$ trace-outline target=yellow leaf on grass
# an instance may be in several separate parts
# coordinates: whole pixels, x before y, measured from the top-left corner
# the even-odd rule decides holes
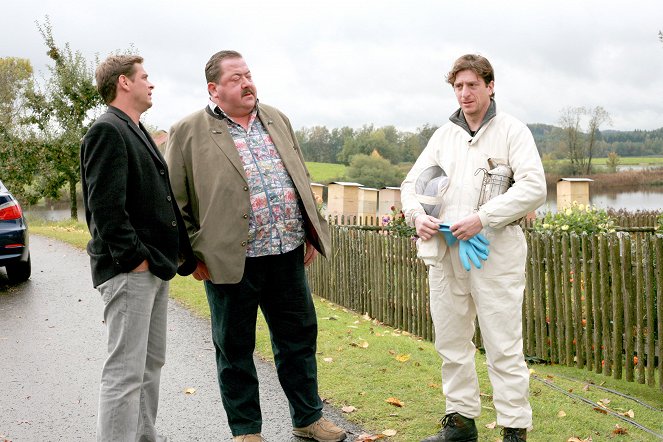
[[[323,359],[323,361],[329,363],[333,362],[333,358],[329,357],[327,357]]]
[[[397,431],[392,429],[387,429],[382,432],[383,435],[388,437],[395,436],[397,433]]]
[[[403,407],[404,405],[405,404],[398,399],[394,397],[388,397],[390,398],[386,399],[386,402],[394,406],[399,407]]]
[[[495,429],[497,425],[496,421],[494,421],[484,426],[488,429]]]
[[[632,419],[634,418],[634,411],[631,409],[630,408],[627,412],[623,413],[623,415]]]
[[[184,391],[185,394],[190,395],[194,394],[196,391],[196,389],[194,388],[188,387],[190,388],[185,388]]]
[[[557,417],[560,418],[565,417],[567,414],[562,410],[561,410],[557,413]]]
[[[357,437],[355,441],[358,442],[370,442],[378,440],[383,438],[384,437],[382,434],[378,435],[373,435],[365,433],[362,433]]]
[[[364,341],[359,344],[360,349],[361,348],[367,348],[369,347],[369,343],[366,341]]]
[[[344,413],[351,413],[357,410],[356,409],[354,406],[345,406],[341,408]]]
[[[411,357],[410,354],[401,354],[397,356],[396,357],[395,359],[400,362],[407,362],[410,358]]]

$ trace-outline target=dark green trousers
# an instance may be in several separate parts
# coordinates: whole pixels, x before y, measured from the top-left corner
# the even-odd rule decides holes
[[[322,403],[318,394],[316,357],[317,321],[314,306],[307,283],[303,262],[304,246],[286,254],[247,258],[243,279],[238,284],[216,284],[206,281],[205,286],[211,314],[212,337],[216,352],[217,371],[222,400],[233,436],[261,432],[262,421],[259,399],[259,385],[253,358],[255,343],[257,308],[261,309],[269,328],[278,377],[289,403],[293,427],[304,427],[318,420],[322,415]]]

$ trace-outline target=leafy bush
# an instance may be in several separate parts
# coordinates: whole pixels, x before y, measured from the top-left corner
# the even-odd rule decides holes
[[[572,206],[555,213],[548,212],[541,220],[537,220],[533,226],[535,231],[549,233],[563,232],[574,233],[610,233],[615,231],[615,226],[614,219],[603,209],[598,209],[589,205],[580,204],[574,201]]]
[[[382,221],[388,232],[398,237],[416,237],[416,229],[406,224],[404,212],[391,205],[391,214],[383,217]]]

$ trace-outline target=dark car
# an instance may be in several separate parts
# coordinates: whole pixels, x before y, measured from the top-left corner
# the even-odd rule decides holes
[[[17,200],[12,196],[0,180],[0,267],[5,267],[10,282],[15,283],[26,281],[31,276],[31,265],[29,247],[28,228],[20,206]]]

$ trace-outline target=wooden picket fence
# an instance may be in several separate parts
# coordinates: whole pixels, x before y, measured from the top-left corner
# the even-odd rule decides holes
[[[524,348],[526,355],[553,363],[582,368],[616,378],[639,382],[663,390],[663,254],[663,236],[653,233],[653,229],[633,227],[626,230],[606,235],[545,234],[527,230],[528,253],[525,296],[523,306],[523,326]],[[428,340],[434,340],[433,327],[430,315],[427,270],[423,262],[416,257],[416,247],[411,239],[394,236],[370,226],[331,225],[332,248],[328,259],[317,259],[308,269],[309,284],[314,293],[332,302]],[[474,342],[480,347],[481,339],[479,329]]]

